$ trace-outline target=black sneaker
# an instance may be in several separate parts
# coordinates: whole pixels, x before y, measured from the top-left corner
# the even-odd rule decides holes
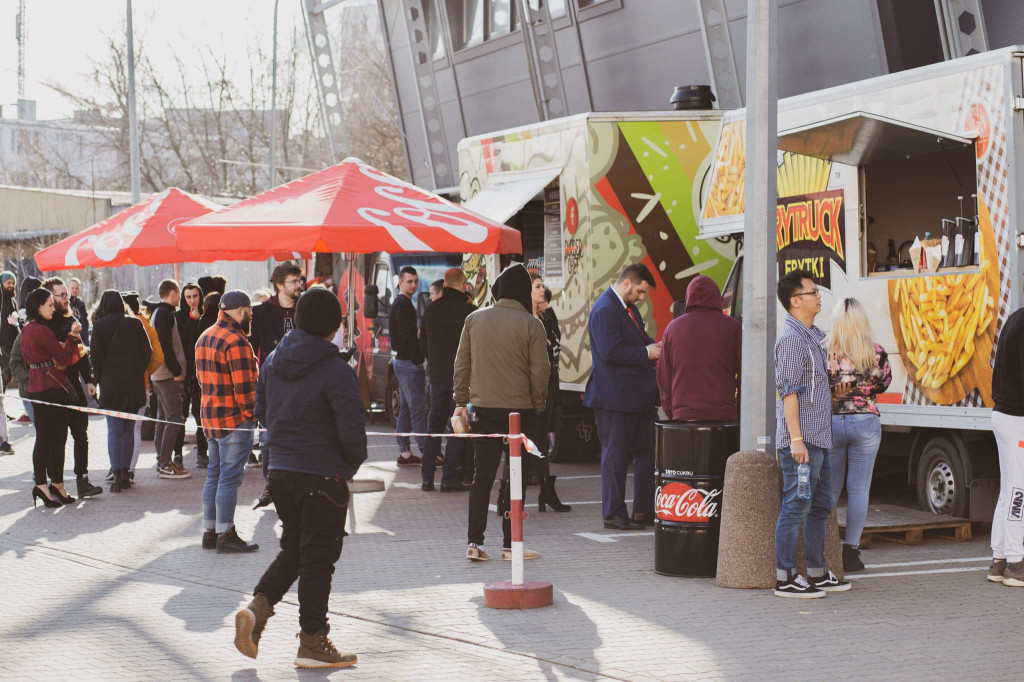
[[[217,549],[218,539],[218,535],[215,530],[205,530],[202,539],[202,549]]]
[[[426,480],[422,481],[421,490],[426,492],[430,492],[435,490],[435,485],[433,481]]]
[[[451,484],[442,483],[440,486],[440,491],[444,493],[457,492],[466,492],[470,488],[459,482],[455,483]]]
[[[112,469],[110,469],[109,471],[108,469],[108,474],[106,475],[105,480],[107,483],[112,483],[114,480],[114,474]]]
[[[260,460],[256,457],[255,453],[251,452],[248,459],[246,466],[248,468],[257,468],[261,466]]]
[[[826,596],[826,592],[811,585],[802,575],[798,574],[788,581],[777,581],[774,592],[775,596],[790,598],[809,599],[822,598]]]
[[[232,526],[217,539],[216,549],[217,553],[247,553],[259,550],[259,545],[255,543],[249,543],[245,541],[238,536],[234,526]]]
[[[200,454],[197,455],[196,466],[198,468],[208,468],[209,464],[209,460],[208,456]]]
[[[844,572],[847,573],[865,570],[865,565],[861,559],[859,549],[849,544],[842,544],[842,557]]]
[[[852,586],[849,581],[841,580],[831,571],[827,571],[826,575],[819,578],[811,578],[811,581],[817,589],[827,592],[839,592],[851,590]]]
[[[5,455],[14,455],[15,453],[13,448],[7,440],[3,440],[0,444],[0,454]]]

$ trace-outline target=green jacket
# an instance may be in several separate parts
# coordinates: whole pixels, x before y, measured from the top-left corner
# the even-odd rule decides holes
[[[20,398],[28,398],[29,367],[22,357],[21,341],[21,337],[19,333],[14,342],[11,351],[10,369],[13,377],[13,381],[17,384]]]
[[[454,365],[454,400],[459,407],[471,402],[475,407],[484,407],[544,411],[550,371],[550,362],[548,358],[546,331],[543,323],[514,300],[505,298],[488,308],[473,312],[466,319]]]

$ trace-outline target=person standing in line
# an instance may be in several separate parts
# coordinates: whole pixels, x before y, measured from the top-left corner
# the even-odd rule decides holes
[[[466,277],[460,268],[454,267],[445,271],[441,295],[427,307],[423,317],[420,338],[420,347],[429,367],[430,390],[429,433],[446,433],[451,431],[450,419],[454,412],[453,385],[454,363],[466,317],[477,309],[467,302],[462,292]],[[440,488],[441,492],[463,492],[468,490],[458,478],[458,468],[463,458],[464,440],[450,437],[446,442]],[[423,452],[422,465],[422,491],[434,491],[434,475],[441,450],[441,438],[428,438]]]
[[[987,576],[988,580],[1012,587],[1024,587],[1024,449],[1020,446],[1024,439],[1024,308],[1020,308],[1009,315],[1000,332],[993,370],[992,391],[994,404],[991,416],[992,427],[998,450],[1000,477],[1000,492],[994,512],[991,535],[992,561]]]
[[[190,412],[196,422],[197,459],[196,465],[199,469],[208,467],[207,443],[201,427],[199,389],[195,373],[195,344],[199,336],[199,327],[202,314],[203,292],[197,284],[190,282],[182,287],[182,297],[179,310],[175,312],[176,320],[185,355],[186,377],[184,384],[183,414],[186,419]],[[174,461],[183,469],[183,455],[185,430],[181,429],[175,445]]]
[[[43,287],[28,294],[25,301],[27,323],[20,334],[22,355],[29,368],[28,393],[30,399],[37,400],[34,422],[36,440],[33,453],[34,485],[32,491],[33,507],[39,499],[48,507],[57,507],[76,501],[66,491],[63,481],[65,448],[68,432],[68,410],[62,407],[68,403],[71,388],[64,370],[79,360],[80,324],[74,322],[64,343],[60,343],[48,323],[56,314],[51,292]]]
[[[67,287],[69,296],[68,302],[73,315],[82,325],[82,342],[88,347],[90,343],[90,325],[87,306],[81,296],[82,284],[80,279],[72,277],[68,281]]]
[[[596,300],[589,317],[588,330],[592,354],[592,370],[584,395],[584,405],[594,409],[601,444],[602,508],[605,529],[637,530],[654,523],[654,444],[658,397],[655,364],[661,353],[661,345],[648,336],[637,305],[656,284],[654,276],[643,263],[627,265],[616,281]],[[634,482],[633,518],[628,517],[625,496],[627,466],[632,459]]]
[[[69,410],[68,421],[71,435],[73,439],[74,469],[79,497],[86,497],[101,494],[103,488],[93,485],[89,480],[89,466],[88,413]],[[52,293],[55,314],[45,323],[52,330],[61,344],[66,340],[73,325],[82,323],[74,317],[69,305],[68,291],[62,279],[55,277],[45,279],[42,286]],[[96,387],[88,354],[83,353],[79,359],[64,371],[71,391],[68,397],[69,404],[84,407],[89,406],[89,398],[96,396]]]
[[[530,485],[539,484],[538,507],[540,512],[545,512],[548,505],[558,512],[571,512],[571,505],[562,504],[555,489],[556,477],[550,474],[550,443],[549,432],[556,427],[555,420],[560,388],[559,377],[559,365],[561,334],[556,315],[550,307],[551,291],[545,287],[541,275],[534,273],[531,277],[531,298],[534,314],[544,325],[546,333],[547,349],[550,366],[550,375],[548,384],[546,405],[544,411],[538,415],[538,428],[534,440],[542,456],[538,458],[528,454],[524,455],[524,461],[530,461],[534,476],[527,478]]]
[[[258,360],[261,365],[289,331],[294,328],[294,319],[296,302],[304,290],[301,268],[295,263],[284,263],[275,267],[271,276],[271,284],[276,294],[263,303],[253,308],[250,341]],[[251,453],[247,465],[256,468],[261,462]],[[266,445],[266,431],[261,431],[258,436],[261,449]]]
[[[26,313],[27,299],[29,294],[36,289],[41,287],[42,280],[28,275],[24,280],[21,285],[19,296],[19,302],[18,319],[19,331],[27,324],[28,320]],[[34,415],[34,404],[30,402],[23,402],[23,406],[25,413],[15,423],[31,423]]]
[[[398,294],[389,312],[389,336],[391,347],[395,354],[393,365],[399,388],[399,407],[396,419],[396,431],[403,432],[425,433],[427,429],[426,418],[426,377],[423,365],[425,358],[418,339],[417,313],[412,299],[418,288],[418,273],[411,265],[400,269],[399,277]],[[399,448],[398,467],[421,465],[421,458],[413,454],[409,437],[397,435],[396,440]],[[422,455],[426,445],[426,437],[417,437],[417,443]]]
[[[152,374],[164,363],[163,353],[157,332],[149,321],[148,312],[140,308],[139,294],[133,291],[122,293],[122,298],[133,316],[140,320],[145,330],[152,350],[150,359],[144,371],[144,383],[146,398],[144,405],[136,412],[141,416],[145,416],[149,403],[152,398],[151,379]],[[133,429],[133,449],[128,472],[129,487],[134,486],[136,464],[142,448],[142,421],[135,421]],[[113,482],[114,478],[112,470],[107,478],[108,482]]]
[[[165,362],[151,377],[151,385],[157,399],[159,421],[154,428],[154,441],[158,457],[158,478],[182,479],[191,477],[191,472],[173,461],[173,451],[184,420],[182,409],[184,403],[185,353],[175,313],[180,301],[180,288],[176,281],[167,278],[159,284],[158,291],[160,302],[151,310],[151,322],[157,333]]]
[[[491,307],[475,311],[466,318],[454,365],[454,381],[455,417],[468,417],[467,404],[472,403],[476,418],[472,430],[479,434],[503,434],[508,432],[510,412],[520,412],[522,432],[528,434],[536,432],[538,414],[544,411],[550,372],[544,325],[532,313],[530,274],[520,262],[509,267],[495,280],[492,291],[497,302]],[[467,560],[486,561],[490,558],[483,548],[491,492],[504,451],[507,460],[507,449],[499,438],[480,438],[475,445],[475,473],[470,494]],[[498,511],[503,517],[503,559],[512,560],[511,522],[504,513],[509,508],[507,497]],[[524,547],[524,559],[536,559],[540,554]]]
[[[232,290],[221,296],[219,320],[200,336],[195,347],[197,376],[202,392],[202,419],[209,443],[209,466],[203,490],[203,549],[216,549],[218,553],[241,553],[257,551],[258,544],[245,542],[235,531],[234,518],[238,488],[242,481],[246,459],[251,450],[255,398],[259,367],[247,337],[252,317],[250,299],[243,291]]]
[[[10,367],[11,349],[20,330],[18,315],[18,306],[16,297],[17,279],[13,272],[3,271],[0,275],[0,379],[4,388],[10,385],[12,381]]]
[[[821,294],[810,272],[797,270],[780,277],[777,287],[778,299],[787,312],[774,349],[777,397],[776,416],[777,421],[776,444],[783,480],[782,502],[775,533],[777,581],[774,594],[780,597],[808,599],[824,597],[828,591],[847,591],[851,586],[848,581],[840,580],[827,568],[824,548],[826,522],[833,505],[831,460],[826,451],[832,447],[832,401],[823,332],[813,324],[821,308]],[[799,530],[803,526],[808,577],[801,576],[795,568]],[[798,465],[809,466],[810,498],[801,498],[798,493]]]
[[[94,314],[93,337],[91,351],[94,372],[99,384],[99,404],[102,409],[136,414],[146,404],[145,372],[152,355],[152,345],[140,319],[126,315],[126,304],[117,290],[105,290]],[[129,475],[134,443],[134,421],[116,416],[106,416],[108,448],[113,476],[110,491],[116,493],[131,488],[131,481]]]
[[[442,278],[431,283],[429,289],[429,300],[433,302],[440,298],[446,285],[444,279]]]
[[[832,487],[835,504],[839,499],[845,483],[848,499],[845,535],[842,551],[844,572],[860,571],[865,568],[860,556],[859,545],[866,520],[871,482],[882,433],[876,395],[886,390],[891,382],[891,370],[885,350],[872,341],[869,318],[863,305],[856,298],[846,298],[838,303],[834,310],[827,348],[829,377],[832,396],[832,432],[833,446],[828,451],[832,472]]]
[[[283,526],[278,555],[256,585],[253,600],[236,614],[235,647],[246,656],[257,658],[259,641],[274,608],[298,578],[300,641],[294,665],[300,668],[341,668],[356,664],[357,655],[338,652],[328,636],[330,629],[327,616],[332,574],[342,549],[349,498],[348,482],[367,458],[364,409],[355,373],[331,341],[343,321],[338,297],[326,289],[313,288],[302,295],[297,304],[295,331],[288,335],[263,365],[257,386],[256,414],[268,424],[270,461],[265,461],[269,492]]]

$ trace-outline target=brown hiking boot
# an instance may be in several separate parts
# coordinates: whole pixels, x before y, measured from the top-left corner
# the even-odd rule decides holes
[[[301,642],[294,662],[295,667],[307,669],[330,668],[344,668],[357,664],[357,658],[356,654],[345,654],[338,652],[328,636],[330,629],[329,625],[312,635],[300,630],[297,636]]]
[[[236,613],[235,620],[236,633],[234,642],[237,649],[244,655],[254,659],[257,658],[259,640],[269,618],[274,614],[274,610],[265,596],[258,593],[247,606]]]

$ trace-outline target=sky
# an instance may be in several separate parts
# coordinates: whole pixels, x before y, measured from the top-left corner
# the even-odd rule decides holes
[[[107,52],[107,38],[124,39],[126,0],[27,0],[26,84],[25,98],[37,100],[37,119],[70,117],[74,108],[71,103],[45,86],[45,82],[55,82],[80,88],[87,86],[85,77],[91,70],[91,61],[102,59]],[[170,46],[177,44],[181,55],[189,55],[192,44],[210,46],[233,61],[246,65],[248,44],[259,42],[269,53],[272,40],[274,0],[133,0],[133,18],[136,50],[143,46],[160,71],[171,67]],[[14,37],[18,0],[0,0],[0,103],[5,117],[14,117],[17,92],[18,47]],[[279,49],[286,47],[285,38],[294,27],[302,34],[301,0],[280,0],[278,13]],[[343,6],[328,9],[329,18]],[[352,0],[359,5],[370,0]]]

